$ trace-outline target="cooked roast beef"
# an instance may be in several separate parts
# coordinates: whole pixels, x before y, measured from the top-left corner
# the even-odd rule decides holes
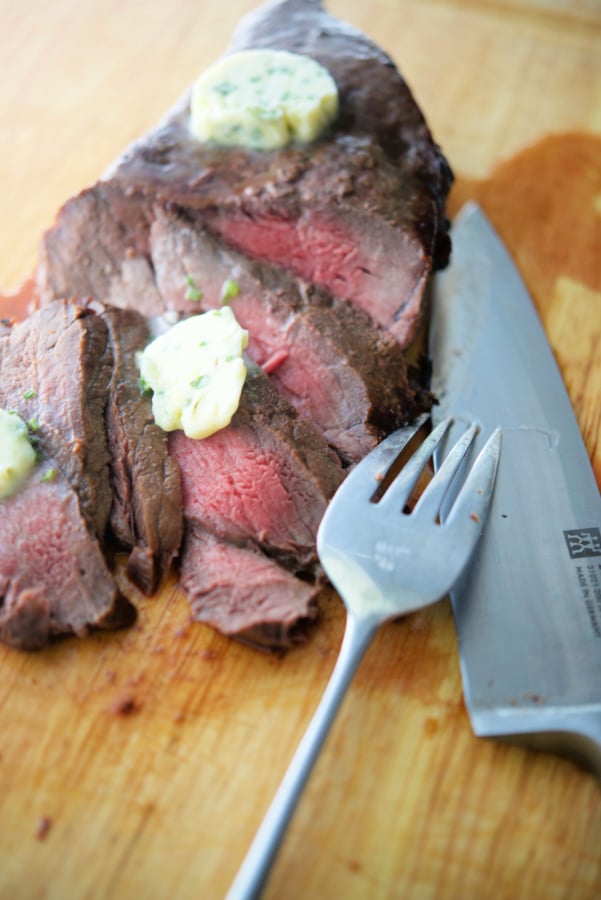
[[[97,306],[98,312],[107,325],[113,353],[113,366],[107,401],[106,416],[112,495],[110,522],[112,531],[122,545],[130,549],[127,570],[132,581],[146,594],[152,594],[179,551],[183,530],[182,503],[179,472],[176,462],[168,455],[167,434],[154,423],[150,398],[141,395],[135,352],[142,350],[152,338],[147,320],[136,311]]]
[[[109,460],[104,424],[104,409],[113,360],[104,321],[78,304],[58,301],[12,327],[5,321],[0,329],[0,406],[14,410],[28,423],[42,458],[24,487],[13,497],[0,501],[0,640],[23,649],[39,649],[59,634],[84,634],[91,627],[109,627],[122,623],[132,610],[119,594],[105,562],[99,542],[104,539],[110,507]]]
[[[185,520],[189,523],[197,523],[221,538],[240,544],[250,542],[294,567],[306,567],[315,560],[315,539],[318,526],[328,501],[344,477],[339,459],[312,427],[279,395],[265,374],[259,369],[251,368],[242,393],[240,405],[229,426],[202,440],[188,439],[182,431],[171,432],[169,440],[170,452],[178,463],[181,473]]]
[[[316,577],[315,534],[326,505],[344,475],[343,465],[357,461],[388,431],[428,406],[432,397],[409,379],[403,352],[417,333],[428,275],[448,260],[449,248],[444,203],[453,177],[406,85],[389,58],[360,33],[323,12],[319,0],[276,0],[243,21],[229,50],[264,47],[306,53],[328,68],[339,86],[341,112],[331,129],[313,144],[266,152],[202,145],[190,135],[188,92],[158,127],[131,147],[102,180],[65,204],[43,242],[36,280],[42,306],[64,296],[93,297],[105,310],[92,317],[90,306],[78,316],[100,322],[107,371],[103,373],[109,439],[103,446],[102,471],[107,480],[111,451],[112,530],[131,551],[130,572],[144,589],[151,589],[175,552],[179,536],[176,514],[177,479],[138,395],[133,353],[148,332],[139,315],[127,320],[109,306],[132,309],[150,318],[171,309],[182,315],[218,305],[229,281],[228,301],[250,336],[248,355],[266,371],[252,368],[231,426],[198,442],[177,431],[168,436],[169,453],[180,471],[185,534],[180,564],[182,581],[196,618],[257,643],[286,645],[315,613]],[[100,535],[101,515],[92,522]],[[84,490],[83,507],[91,514]]]
[[[305,634],[305,626],[317,616],[316,596],[320,587],[297,578],[253,545],[240,546],[224,540],[197,526],[190,525],[186,532],[182,553],[181,580],[195,619],[208,624],[225,634],[235,636],[256,645],[272,648],[285,648],[302,640]]]
[[[303,286],[270,265],[253,263],[220,244],[200,225],[179,211],[158,209],[155,213],[150,235],[151,256],[157,286],[166,308],[187,314],[219,306],[228,287],[232,296],[227,299],[241,325],[249,331],[249,356],[270,373],[273,382],[301,415],[313,423],[345,461],[356,462],[375,446],[384,433],[411,419],[428,405],[430,397],[408,378],[405,355],[396,341],[379,328],[373,327],[365,314],[344,303],[337,302],[321,291]],[[190,284],[196,288],[196,300],[187,299]]]
[[[11,498],[0,501],[0,640],[19,649],[39,649],[61,634],[85,635],[91,628],[108,628],[126,624],[133,619],[133,609],[119,594],[96,539],[91,534],[82,516],[76,493],[60,473],[52,471],[53,462],[38,463],[23,489]]]
[[[100,182],[67,201],[59,212],[55,225],[44,237],[40,250],[40,259],[37,274],[37,285],[42,305],[64,296],[93,297],[96,301],[120,307],[136,309],[148,317],[158,315],[165,310],[155,285],[154,275],[149,255],[149,232],[151,221],[152,205],[123,191],[120,185],[113,185],[109,182]]]
[[[168,456],[167,436],[154,422],[149,398],[141,396],[134,353],[144,348],[152,336],[146,319],[136,311],[116,309],[89,302],[55,301],[10,328],[5,326],[0,334],[0,406],[16,410],[25,421],[35,422],[35,439],[41,451],[54,461],[75,490],[92,533],[104,544],[109,528],[121,544],[131,550],[128,571],[133,581],[146,593],[152,593],[177,553],[183,529],[178,465]]]
[[[155,297],[146,245],[149,203],[176,204],[200,215],[209,227],[247,255],[273,262],[366,310],[373,319],[390,330],[404,347],[413,338],[420,315],[424,288],[432,268],[445,264],[450,249],[443,209],[452,176],[408,88],[389,58],[361,33],[325,13],[317,0],[283,0],[268,5],[243,22],[230,48],[270,47],[308,54],[329,69],[340,89],[340,115],[333,130],[313,145],[266,152],[210,146],[197,142],[189,131],[189,97],[188,93],[159,127],[130,148],[92,195],[86,194],[68,202],[44,242],[39,278],[41,292],[47,297],[80,292],[81,284],[104,282],[104,293],[94,295],[111,303],[111,285],[119,276],[119,290],[131,288],[140,305],[142,284],[149,287],[144,302],[151,308]],[[79,241],[75,232],[86,234],[98,227],[92,216],[100,214],[102,239]],[[116,235],[121,250],[115,259],[112,236]],[[108,195],[111,185],[119,185],[121,193]]]
[[[274,382],[290,402],[320,430],[345,461],[356,462],[378,442],[385,432],[407,421],[427,406],[431,399],[416,382],[410,382],[403,352],[397,342],[380,328],[373,326],[365,313],[291,277],[273,266],[251,261],[213,238],[198,216],[174,207],[133,203],[127,219],[118,220],[124,197],[118,184],[107,182],[92,187],[65,205],[54,230],[46,236],[40,273],[44,273],[43,303],[53,296],[71,292],[79,296],[89,295],[121,307],[134,307],[153,317],[171,309],[187,315],[220,305],[223,287],[232,279],[238,294],[229,300],[239,321],[250,334],[249,356],[272,373]],[[51,264],[63,255],[80,262],[64,267]],[[187,299],[191,284],[197,286],[199,300]]]
[[[112,354],[106,323],[85,306],[67,301],[56,301],[13,326],[3,328],[0,334],[0,406],[15,410],[24,421],[34,423],[36,439],[43,453],[53,460],[79,496],[82,512],[94,535],[102,542],[106,531],[111,504],[109,477],[109,456],[105,431],[104,413],[112,368]]]
[[[29,425],[45,465],[57,468],[56,480],[43,485],[35,476],[17,496],[1,503],[0,637],[18,647],[41,646],[57,633],[83,634],[88,627],[114,624],[118,593],[102,554],[109,529],[130,552],[128,571],[133,581],[147,593],[152,592],[179,549],[183,526],[178,465],[168,456],[167,435],[154,424],[149,399],[141,396],[134,354],[151,339],[148,324],[139,313],[86,303],[56,301],[13,326],[4,323],[0,329],[0,406],[16,410]]]
[[[328,501],[344,477],[340,461],[322,438],[279,394],[262,371],[251,366],[238,409],[230,426],[201,441],[189,439],[180,430],[170,434],[170,450],[181,469],[186,533],[181,555],[181,582],[189,600],[194,617],[223,631],[262,646],[288,646],[301,636],[305,624],[317,614],[315,599],[320,586],[315,550],[316,531]]]

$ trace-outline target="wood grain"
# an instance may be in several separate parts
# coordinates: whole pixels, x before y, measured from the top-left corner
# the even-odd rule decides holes
[[[282,658],[256,653],[189,621],[186,603],[172,581],[155,600],[139,600],[139,623],[129,631],[63,643],[42,654],[25,655],[0,647],[0,898],[222,898],[326,683],[341,639],[343,615],[335,596],[324,597],[322,622],[309,644]],[[595,779],[565,760],[474,738],[465,710],[450,606],[445,602],[384,628],[364,661],[292,825],[265,896],[276,898],[571,898],[595,899],[601,892],[601,796]],[[599,5],[593,1],[543,0],[467,3],[450,0],[331,0],[330,9],[367,32],[393,55],[412,87],[458,176],[450,209],[472,195],[480,200],[507,242],[528,282],[563,372],[601,484],[599,339],[601,332],[600,212],[601,74]],[[193,78],[225,47],[233,25],[252,2],[98,0],[16,3],[0,0],[0,48],[5,72],[0,84],[0,287],[13,288],[33,269],[39,237],[65,198],[94,181],[128,142],[153,125]]]

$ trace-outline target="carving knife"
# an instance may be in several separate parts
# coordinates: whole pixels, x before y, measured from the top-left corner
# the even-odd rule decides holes
[[[453,225],[453,255],[450,267],[435,277],[429,350],[433,363],[433,389],[440,403],[434,410],[435,420],[451,414],[459,423],[477,420],[481,426],[480,447],[495,428],[502,427],[504,447],[487,526],[473,564],[452,593],[465,699],[475,735],[500,738],[572,757],[601,775],[601,499],[593,470],[556,362],[527,290],[506,249],[481,210],[473,203],[462,208]]]

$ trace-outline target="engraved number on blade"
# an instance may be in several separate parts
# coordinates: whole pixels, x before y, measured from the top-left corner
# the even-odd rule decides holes
[[[601,556],[601,532],[598,527],[567,530],[563,532],[566,542],[570,558],[574,559],[578,559],[597,556]]]

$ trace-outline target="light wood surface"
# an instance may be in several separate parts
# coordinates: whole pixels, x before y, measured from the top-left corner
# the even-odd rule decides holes
[[[222,898],[322,692],[339,647],[344,618],[337,598],[325,598],[322,622],[309,644],[281,658],[254,652],[189,621],[186,603],[172,582],[154,600],[140,600],[138,625],[128,631],[65,643],[31,656],[0,648],[0,898],[23,898],[209,898]],[[601,895],[601,794],[595,778],[565,760],[474,738],[464,708],[451,609],[447,602],[385,627],[361,667],[292,825],[265,896],[273,898],[508,898],[595,898]],[[508,243],[530,288],[562,369],[601,484],[601,10],[597,0],[501,0],[478,3],[447,0],[332,0],[329,9],[361,28],[391,53],[404,73],[458,176],[450,207],[477,196]],[[65,198],[93,182],[129,141],[153,125],[201,69],[219,54],[248,2],[98,0],[15,3],[0,0],[0,198],[0,288],[14,288],[33,269],[39,236]]]

